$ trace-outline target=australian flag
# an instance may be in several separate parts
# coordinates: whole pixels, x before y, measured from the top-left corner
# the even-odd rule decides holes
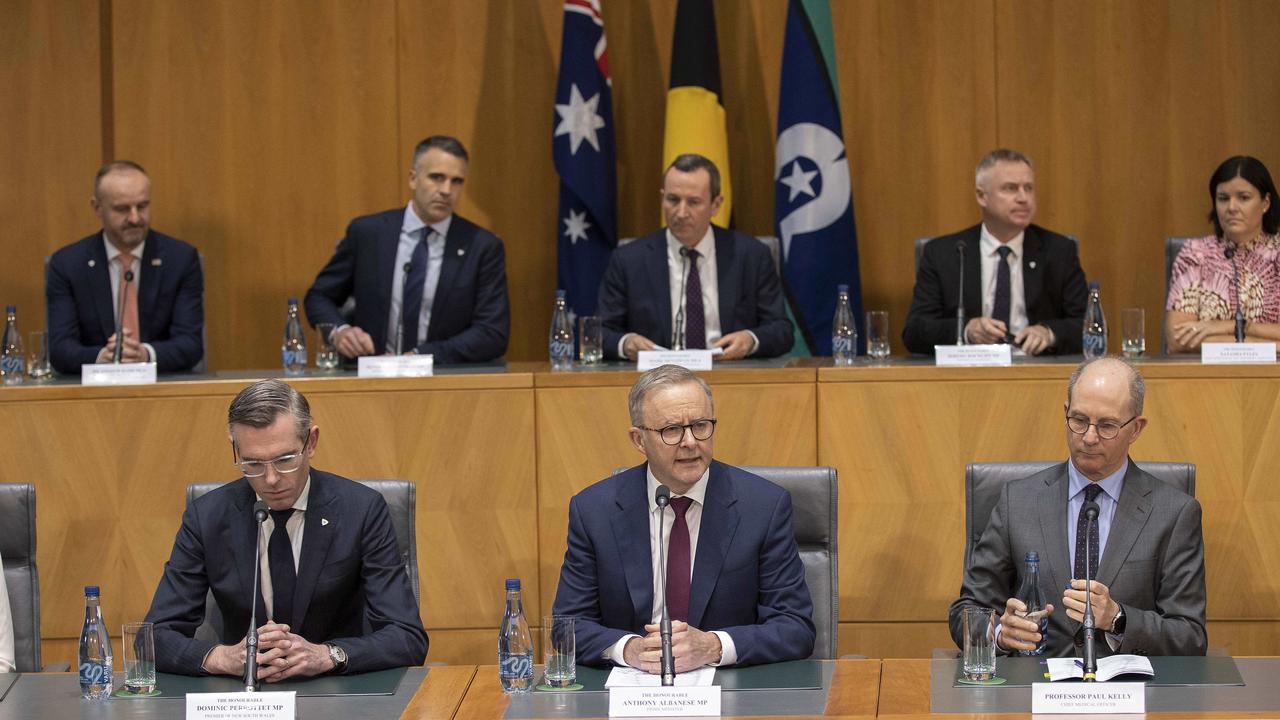
[[[849,284],[851,305],[859,330],[859,347],[864,345],[862,301],[850,173],[842,135],[830,10],[827,0],[790,0],[782,61],[775,171],[775,222],[784,260],[783,278],[790,307],[812,355],[831,355],[831,334],[838,284]]]
[[[578,316],[595,314],[599,285],[612,250],[616,245],[616,178],[614,128],[605,35],[600,0],[566,0],[559,76],[556,94],[552,156],[561,181],[557,230],[559,287],[565,290],[570,310]]]

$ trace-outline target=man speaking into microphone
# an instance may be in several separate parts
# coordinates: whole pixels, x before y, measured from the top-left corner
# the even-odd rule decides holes
[[[1021,616],[1027,610],[1014,595],[1021,583],[1025,553],[1036,550],[1041,560],[1039,576],[1043,595],[1050,600],[1046,656],[1076,655],[1087,596],[1091,601],[1095,627],[1102,634],[1095,643],[1098,654],[1202,655],[1206,652],[1205,607],[1206,597],[1200,505],[1195,499],[1140,469],[1126,454],[1148,422],[1142,414],[1146,384],[1137,369],[1119,358],[1101,358],[1079,365],[1070,377],[1064,409],[1069,461],[1006,485],[974,550],[958,599],[950,606],[949,620],[952,637],[962,647],[961,611],[968,605],[1001,610],[997,642],[1001,652],[1033,651],[1040,639],[1038,623]],[[1098,507],[1096,523],[1085,520],[1091,503]],[[1086,596],[1086,574],[1092,579]]]
[[[244,476],[204,495],[188,505],[146,620],[155,624],[156,665],[159,672],[244,676],[248,627],[252,613],[253,563],[258,556],[261,577],[256,614],[258,629],[257,679],[265,683],[328,673],[345,674],[423,664],[428,642],[384,499],[378,492],[353,481],[310,468],[320,435],[304,396],[280,380],[261,380],[243,389],[230,404],[227,426],[237,466]],[[224,621],[221,638],[196,637],[196,630],[205,619],[206,595],[211,589]],[[253,508],[258,500],[266,503],[269,516],[259,526]]]
[[[576,615],[578,661],[591,665],[616,663],[658,674],[661,669],[660,621],[665,608],[671,619],[671,648],[677,674],[706,665],[747,665],[805,658],[811,654],[815,639],[811,600],[794,536],[790,494],[765,479],[712,459],[712,437],[717,426],[711,389],[690,370],[668,364],[642,374],[629,393],[630,440],[647,462],[590,485],[570,501],[567,546],[554,605],[554,614]],[[661,485],[670,491],[669,507],[660,507],[655,499]]]

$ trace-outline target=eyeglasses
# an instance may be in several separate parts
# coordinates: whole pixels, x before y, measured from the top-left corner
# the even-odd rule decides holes
[[[271,465],[278,474],[289,474],[299,470],[305,458],[306,445],[299,451],[281,456],[271,460],[262,461],[254,460],[238,461],[234,463],[241,471],[245,477],[256,478],[265,475],[267,464]]]
[[[1137,415],[1122,423],[1117,423],[1113,421],[1104,421],[1092,424],[1087,418],[1073,415],[1066,415],[1066,422],[1068,429],[1073,433],[1079,435],[1086,435],[1090,426],[1094,427],[1099,437],[1107,440],[1114,439],[1119,433],[1121,429],[1134,421]]]
[[[653,428],[642,426],[636,426],[642,429],[658,433],[665,444],[673,446],[678,444],[683,440],[686,430],[691,432],[695,440],[704,441],[708,439],[713,435],[717,421],[713,419],[699,419],[692,423],[683,425],[677,424],[669,425],[662,428]]]

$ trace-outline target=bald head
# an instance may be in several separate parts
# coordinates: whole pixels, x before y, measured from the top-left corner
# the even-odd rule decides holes
[[[1114,357],[1103,357],[1086,361],[1075,368],[1070,377],[1067,390],[1068,394],[1067,402],[1070,407],[1077,386],[1083,382],[1098,386],[1113,387],[1122,386],[1128,396],[1130,413],[1134,415],[1141,415],[1144,407],[1145,389],[1145,382],[1140,372],[1130,362]]]
[[[1145,385],[1141,375],[1133,365],[1116,358],[1100,358],[1080,364],[1072,374],[1068,386],[1068,398],[1065,405],[1067,442],[1073,466],[1091,481],[1098,482],[1124,468],[1130,445],[1139,437],[1147,422],[1142,415]],[[1085,428],[1083,433],[1074,432],[1073,428]]]

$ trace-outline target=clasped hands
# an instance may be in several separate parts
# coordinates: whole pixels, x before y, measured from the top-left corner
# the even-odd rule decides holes
[[[258,680],[273,683],[293,677],[307,677],[321,674],[332,670],[334,665],[326,645],[313,644],[291,631],[288,625],[269,623],[258,628]],[[235,645],[220,645],[215,647],[204,660],[203,669],[211,674],[239,676],[243,674],[246,655],[246,642],[244,638]]]
[[[703,632],[682,621],[672,621],[671,645],[673,659],[676,673],[686,672],[710,664],[719,662],[722,656],[722,649],[719,636],[712,632]],[[656,624],[645,625],[645,637],[631,637],[624,646],[624,660],[628,666],[653,674],[660,674],[662,657],[660,627]]]
[[[133,337],[129,330],[122,330],[123,338],[123,345],[121,349],[121,362],[128,363],[141,363],[150,362],[150,356],[147,350],[140,341]],[[96,358],[96,363],[110,363],[113,359],[116,346],[117,335],[113,333],[108,339],[106,346],[101,349]]]
[[[987,317],[975,317],[968,321],[965,328],[967,342],[979,344],[1003,343],[1008,333],[1008,326],[1002,321]],[[1020,348],[1029,355],[1037,355],[1048,349],[1053,340],[1052,334],[1046,326],[1037,324],[1026,327],[1013,338],[1012,344]]]
[[[364,330],[355,326],[348,326],[334,332],[331,336],[331,342],[334,347],[342,356],[351,359],[363,356],[368,356],[376,354],[376,350],[372,337]],[[416,354],[416,348],[410,348],[404,355]]]
[[[1027,618],[1026,605],[1018,598],[1009,598],[1000,620],[1001,628],[998,643],[1001,648],[1013,651],[1033,651],[1041,638],[1039,630],[1039,618]],[[1095,628],[1109,630],[1120,610],[1120,605],[1111,598],[1108,586],[1092,580],[1089,584],[1090,590],[1090,601],[1093,607]],[[1085,580],[1073,579],[1069,588],[1065,590],[1061,601],[1070,619],[1083,623],[1085,606]],[[1053,614],[1054,606],[1049,603],[1044,610],[1044,618]]]
[[[749,330],[740,330],[725,334],[710,347],[715,348],[723,348],[723,352],[718,359],[723,360],[734,360],[744,358],[751,352],[755,340]],[[622,349],[624,357],[630,360],[635,360],[639,351],[651,350],[659,348],[657,344],[648,338],[636,333],[627,336],[623,343]]]
[[[1235,330],[1234,320],[1218,320],[1214,321],[1192,320],[1171,325],[1169,329],[1170,336],[1177,346],[1189,350],[1194,350],[1210,337],[1215,336],[1234,336]]]

